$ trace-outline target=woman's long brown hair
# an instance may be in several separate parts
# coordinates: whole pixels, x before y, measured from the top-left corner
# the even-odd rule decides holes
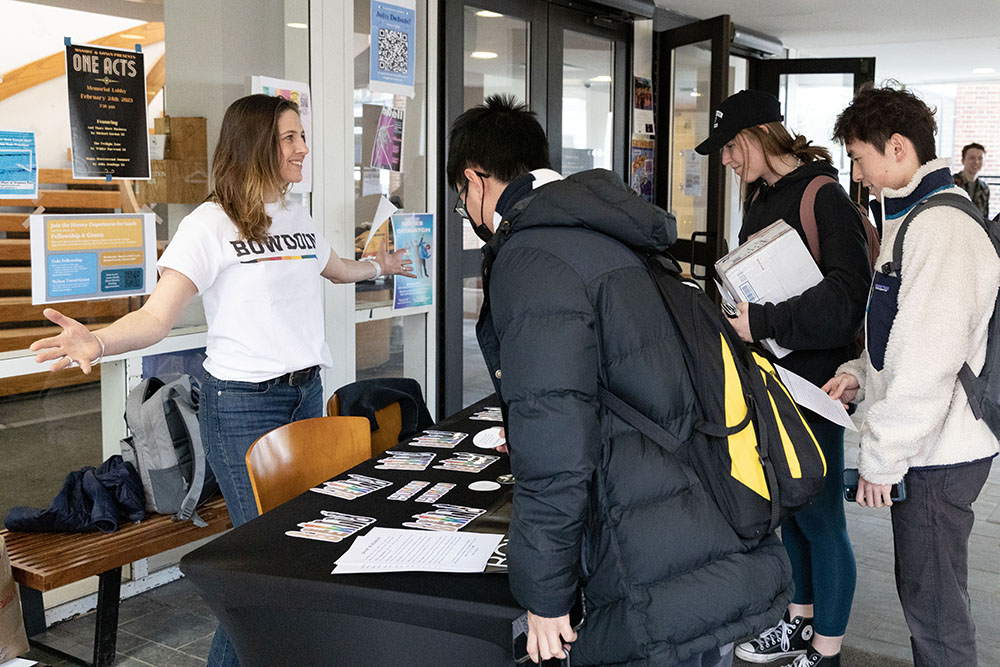
[[[783,155],[790,155],[805,163],[817,160],[822,160],[832,164],[832,158],[828,149],[822,146],[813,145],[804,135],[792,135],[781,122],[772,122],[761,126],[752,126],[741,130],[736,139],[746,157],[750,148],[749,142],[755,142],[762,150],[765,164],[770,171],[775,171],[771,158],[776,158]],[[746,183],[745,173],[739,173],[741,188],[741,203],[748,205],[762,185],[759,179],[756,183]],[[745,171],[748,161],[745,156],[743,167]]]
[[[215,150],[212,169],[213,187],[209,200],[219,204],[236,226],[242,239],[261,241],[266,238],[271,222],[264,206],[277,195],[283,196],[288,184],[281,179],[279,160],[278,119],[285,111],[299,112],[297,104],[281,97],[256,94],[238,99],[229,106],[223,118],[219,141]]]

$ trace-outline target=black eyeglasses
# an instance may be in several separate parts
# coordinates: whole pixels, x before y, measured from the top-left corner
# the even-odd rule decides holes
[[[466,181],[462,188],[459,192],[458,197],[454,206],[453,211],[459,215],[464,219],[471,220],[465,205],[465,199],[468,191],[469,181]],[[478,171],[474,171],[477,175],[484,179],[490,178],[490,175]]]

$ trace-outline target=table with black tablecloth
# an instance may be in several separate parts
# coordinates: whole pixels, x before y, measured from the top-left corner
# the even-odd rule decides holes
[[[335,562],[357,538],[375,527],[397,528],[431,506],[413,500],[439,481],[457,484],[437,502],[481,508],[489,511],[461,530],[503,533],[509,511],[510,485],[488,493],[469,490],[471,481],[495,479],[510,472],[506,454],[478,474],[435,469],[435,465],[455,451],[495,453],[473,445],[474,433],[500,424],[468,418],[486,405],[495,405],[495,399],[485,399],[435,426],[438,430],[461,431],[471,434],[452,449],[434,449],[400,444],[396,450],[436,452],[437,458],[425,471],[375,469],[379,456],[333,478],[342,479],[352,472],[393,482],[391,486],[350,501],[308,491],[183,557],[180,568],[199,589],[228,632],[244,667],[286,665],[425,665],[490,667],[511,665],[511,621],[522,613],[510,593],[504,572],[469,574],[417,572],[331,575]],[[301,522],[319,518],[323,509],[376,518],[378,522],[337,544],[285,536]],[[415,479],[431,483],[407,501],[389,501],[386,496]]]

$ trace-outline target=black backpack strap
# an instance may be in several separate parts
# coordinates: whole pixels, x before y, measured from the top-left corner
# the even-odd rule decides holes
[[[982,406],[982,387],[978,377],[972,370],[966,361],[959,371],[958,377],[969,400],[969,405],[973,413],[976,420],[983,420]]]
[[[655,442],[671,454],[678,455],[684,445],[681,441],[606,388],[601,386],[598,391],[598,398],[609,410],[649,439]]]
[[[881,271],[886,274],[900,276],[904,236],[909,225],[913,218],[920,213],[930,208],[938,206],[949,206],[960,209],[974,219],[982,226],[984,225],[981,212],[968,198],[956,193],[943,193],[933,195],[917,203],[906,216],[900,225],[895,238],[891,262],[884,264]]]

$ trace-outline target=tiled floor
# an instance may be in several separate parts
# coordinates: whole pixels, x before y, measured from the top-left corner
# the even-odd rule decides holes
[[[888,510],[863,509],[851,504],[847,506],[848,525],[858,564],[858,583],[842,661],[843,667],[898,667],[911,664],[908,633],[894,588],[891,527]],[[185,667],[205,665],[216,621],[191,584],[183,579],[122,602],[117,666]],[[1000,667],[1000,527],[1000,466],[997,462],[975,508],[977,517],[970,545],[969,588],[978,631],[979,660],[981,667]],[[80,427],[80,419],[100,420],[85,391],[62,392],[58,404],[63,411],[72,408],[69,422],[38,418],[53,413],[40,397],[36,406],[0,402],[0,430],[6,431],[1,443],[23,442],[21,438],[7,438],[23,429],[32,442],[67,441],[64,428]],[[78,655],[87,656],[92,652],[93,613],[55,625],[47,634],[47,642]],[[474,336],[474,322],[466,322],[466,391],[468,404],[492,391]],[[16,494],[10,489],[0,489],[0,506],[13,497],[20,503],[46,505],[61,480],[62,473],[43,484],[38,480],[17,480]],[[30,657],[55,665],[68,664],[42,651],[32,650]],[[71,453],[74,457],[94,447],[81,437]],[[857,455],[856,435],[847,448],[848,466],[853,465]],[[7,449],[0,445],[0,455],[10,458],[26,448]],[[57,470],[77,469],[74,460]],[[96,422],[85,431],[100,433]],[[66,447],[59,448],[65,457]]]
[[[115,665],[123,667],[200,667],[205,665],[216,626],[215,618],[193,586],[185,578],[121,602],[117,647],[119,657]],[[91,656],[93,648],[94,614],[89,613],[54,626],[38,639],[60,650],[83,657]],[[32,649],[27,657],[52,665],[71,665],[43,649]]]

